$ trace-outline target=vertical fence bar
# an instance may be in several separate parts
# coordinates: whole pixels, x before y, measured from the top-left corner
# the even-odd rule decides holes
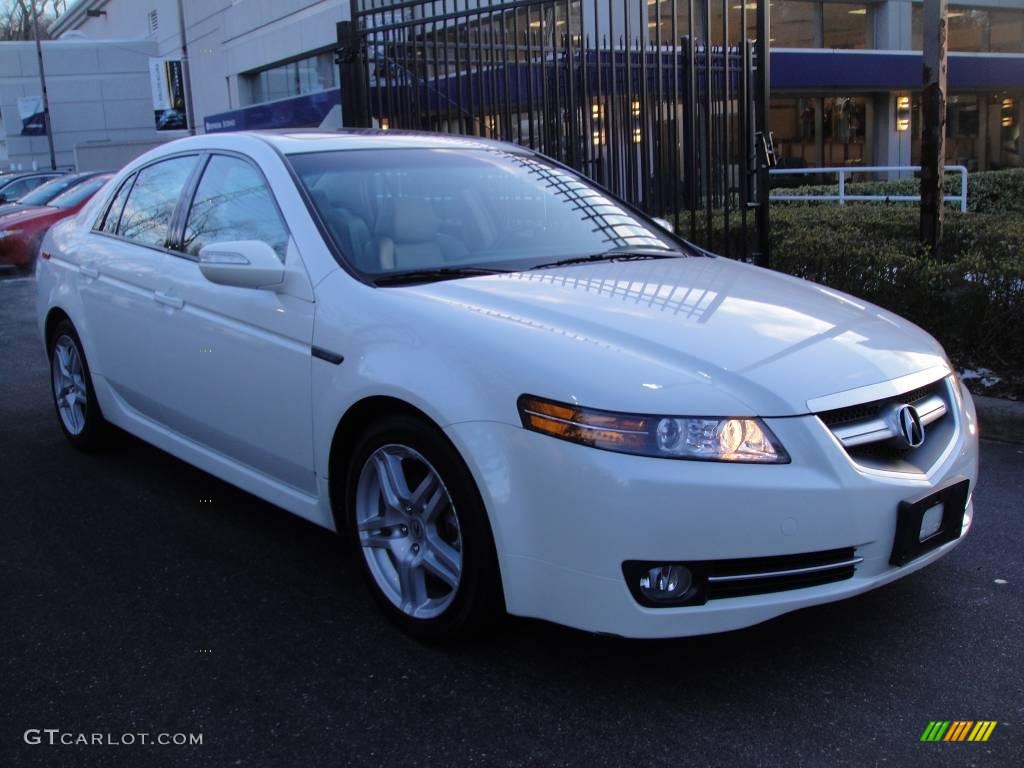
[[[770,137],[768,123],[768,102],[770,91],[770,64],[769,55],[770,3],[766,0],[757,0],[757,39],[756,50],[757,66],[756,111],[757,139],[765,148]],[[770,265],[769,222],[769,182],[768,165],[769,159],[765,150],[763,158],[759,158],[757,181],[758,209],[757,207],[758,245],[759,251],[755,258],[755,264],[766,267]]]
[[[722,51],[723,63],[723,84],[721,93],[723,98],[722,121],[722,142],[724,147],[723,168],[724,182],[722,191],[723,203],[723,253],[727,256],[732,256],[730,218],[730,185],[732,174],[732,148],[730,140],[731,100],[731,53],[729,29],[729,0],[722,0],[723,34],[723,47]],[[746,0],[740,0],[740,5],[745,4]]]

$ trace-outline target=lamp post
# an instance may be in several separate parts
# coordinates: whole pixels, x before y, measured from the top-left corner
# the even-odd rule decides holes
[[[56,171],[56,164],[54,143],[52,131],[44,66],[41,43],[39,35],[38,20],[38,10],[34,0],[32,0],[31,6],[33,14],[33,25],[35,41],[37,52],[44,113],[44,126],[48,142],[51,168]]]

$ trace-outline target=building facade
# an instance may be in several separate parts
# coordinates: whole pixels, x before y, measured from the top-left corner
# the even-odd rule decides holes
[[[302,125],[340,126],[338,69],[333,60],[337,22],[350,18],[349,0],[78,0],[50,29],[58,45],[134,41],[156,58],[180,59],[187,41],[193,120],[198,131]],[[771,83],[770,123],[781,164],[794,166],[918,164],[920,151],[921,1],[841,2],[837,0],[771,0]],[[1024,165],[1024,0],[953,0],[949,14],[949,95],[947,161],[977,170]],[[686,3],[649,2],[646,29],[650,39],[668,34],[675,13],[675,30],[687,30]],[[714,43],[754,36],[753,13],[747,10],[748,30],[741,30],[739,0],[723,20],[720,4],[712,4],[710,23]],[[574,18],[575,0],[569,0],[567,18],[550,22],[579,26],[579,33],[600,35],[607,20]],[[30,48],[18,55],[21,93],[32,93]],[[55,133],[68,121],[64,94],[50,92]],[[88,91],[90,102],[106,99],[116,87],[98,84]],[[185,131],[151,131],[146,140],[164,140],[185,135]],[[45,138],[33,137],[31,147],[45,159]],[[643,18],[632,19],[633,29],[644,30]],[[3,104],[5,116],[15,114],[9,101]],[[438,0],[428,11],[452,0]]]

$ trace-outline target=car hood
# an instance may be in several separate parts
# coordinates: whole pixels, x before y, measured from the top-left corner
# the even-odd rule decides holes
[[[696,416],[710,408],[741,407],[760,416],[798,415],[813,410],[808,401],[935,368],[949,368],[940,345],[917,326],[875,306],[817,284],[718,257],[685,258],[597,263],[426,284],[403,290],[471,312],[474,318],[462,317],[461,329],[470,323],[504,355],[521,361],[524,391],[574,401],[593,407],[652,412],[654,407]],[[530,334],[509,334],[509,325]]]

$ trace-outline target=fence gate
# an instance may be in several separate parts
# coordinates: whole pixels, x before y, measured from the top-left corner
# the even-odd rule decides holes
[[[436,131],[489,137],[527,145],[576,169],[648,213],[670,219],[681,234],[709,250],[768,264],[768,168],[773,156],[766,127],[768,83],[768,0],[351,0],[352,20],[338,25],[344,124],[348,126]]]

